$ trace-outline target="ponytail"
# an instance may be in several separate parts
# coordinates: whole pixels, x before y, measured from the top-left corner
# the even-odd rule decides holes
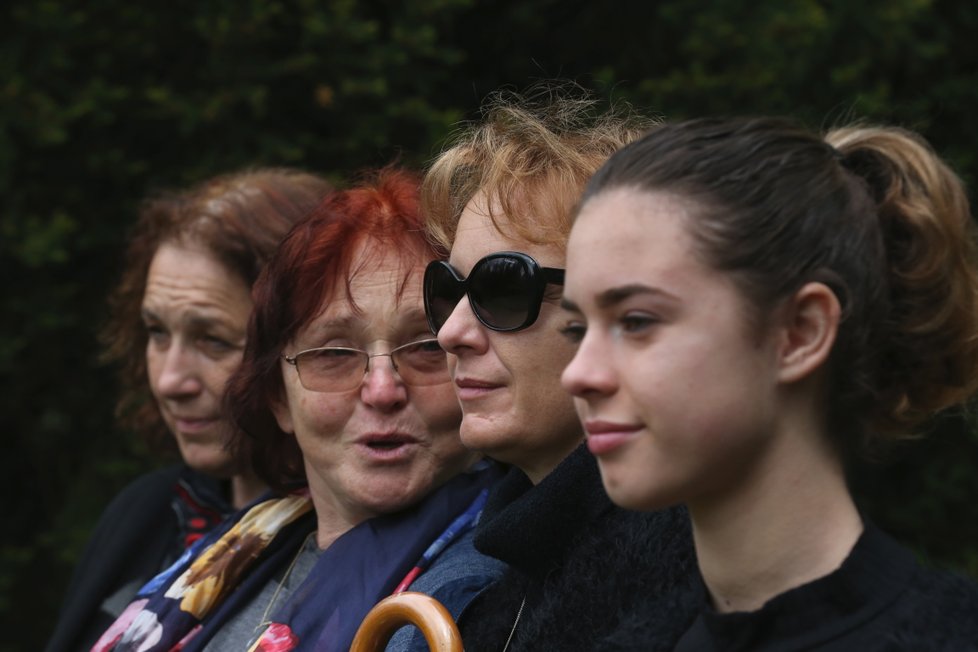
[[[875,201],[888,264],[889,316],[878,335],[886,338],[881,347],[877,379],[877,402],[868,418],[870,427],[880,433],[905,433],[934,413],[967,400],[978,388],[978,277],[973,224],[964,187],[959,179],[925,142],[912,132],[894,128],[868,127],[848,127],[830,131],[825,140],[840,152],[842,166],[864,181]]]
[[[875,448],[876,444],[908,435],[930,415],[968,400],[978,389],[978,276],[970,210],[961,182],[921,138],[903,129],[850,127],[833,130],[824,139],[794,122],[775,118],[707,118],[663,125],[617,152],[589,181],[582,202],[615,188],[671,193],[691,200],[689,227],[696,253],[707,265],[728,275],[751,306],[755,323],[763,324],[773,310],[809,282],[823,283],[836,294],[843,312],[827,368],[825,403],[827,429],[843,454]]]

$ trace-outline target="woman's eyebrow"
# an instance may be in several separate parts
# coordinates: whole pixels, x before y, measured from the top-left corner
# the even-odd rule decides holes
[[[608,289],[598,294],[594,302],[602,309],[607,309],[635,295],[654,295],[668,300],[675,301],[676,297],[670,293],[658,288],[636,283]],[[563,296],[560,306],[567,310],[580,313],[580,309],[575,302]]]

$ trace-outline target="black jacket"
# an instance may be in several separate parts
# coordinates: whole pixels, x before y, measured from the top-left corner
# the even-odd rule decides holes
[[[175,465],[139,477],[120,492],[103,512],[77,565],[63,599],[62,609],[46,648],[45,652],[64,652],[87,651],[115,619],[115,615],[102,606],[111,595],[122,609],[143,584],[163,569],[165,564],[175,559],[183,548],[176,513],[173,508],[175,487],[182,474],[194,474],[186,466]],[[217,482],[200,477],[200,482]]]
[[[492,493],[476,532],[475,546],[480,552],[504,561],[510,567],[500,581],[485,590],[459,618],[466,652],[502,652],[510,632],[514,633],[507,652],[526,650],[592,651],[606,648],[617,649],[614,640],[624,616],[637,612],[663,614],[655,643],[644,650],[670,649],[694,616],[688,595],[697,577],[688,514],[679,508],[646,514],[626,511],[612,504],[603,487],[594,457],[581,445],[535,488],[523,473],[513,468]]]

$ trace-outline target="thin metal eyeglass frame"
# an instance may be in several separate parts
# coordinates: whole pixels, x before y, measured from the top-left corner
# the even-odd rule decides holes
[[[298,352],[291,356],[285,354],[281,356],[284,361],[295,368],[301,384],[306,390],[321,393],[337,393],[354,390],[361,386],[370,368],[370,360],[377,357],[389,357],[392,368],[406,385],[418,386],[417,384],[408,382],[402,375],[394,357],[398,352],[413,346],[431,343],[437,344],[437,338],[428,338],[406,343],[397,347],[386,353],[371,354],[364,350],[351,347],[337,347],[333,346],[309,348]],[[299,359],[303,354],[325,350],[346,351],[366,355],[366,360],[361,378],[357,383],[348,388],[332,390],[319,390],[311,388],[306,385],[299,368]],[[446,367],[446,380],[448,379],[447,366]]]

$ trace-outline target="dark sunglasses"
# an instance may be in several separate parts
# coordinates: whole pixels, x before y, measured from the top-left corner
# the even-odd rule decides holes
[[[541,267],[532,257],[522,253],[506,251],[487,255],[475,264],[467,278],[463,278],[445,261],[432,261],[426,268],[423,285],[425,310],[430,328],[436,335],[464,296],[468,295],[470,306],[477,319],[490,330],[505,332],[521,330],[533,324],[538,317],[547,283],[563,285],[565,270]]]

